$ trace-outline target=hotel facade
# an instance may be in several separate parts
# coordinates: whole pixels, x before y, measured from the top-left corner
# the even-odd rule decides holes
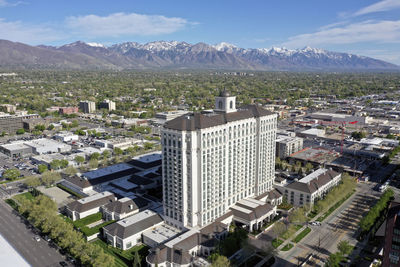
[[[161,132],[163,172],[163,199],[165,220],[169,224],[181,229],[205,226],[226,213],[238,202],[243,199],[260,196],[273,189],[273,185],[275,166],[275,143],[277,124],[277,115],[256,105],[249,105],[236,109],[236,97],[224,91],[215,99],[215,109],[211,112],[194,113],[185,115],[166,122]]]

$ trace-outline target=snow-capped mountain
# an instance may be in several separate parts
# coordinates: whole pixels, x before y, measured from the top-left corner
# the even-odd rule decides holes
[[[128,42],[107,46],[97,43],[79,41],[58,47],[41,45],[36,47],[4,40],[0,40],[0,67],[27,68],[91,69],[160,69],[164,68],[173,69],[221,69],[244,70],[274,70],[297,71],[343,71],[400,70],[399,66],[372,58],[344,53],[327,51],[322,49],[307,47],[300,49],[290,49],[278,47],[266,48],[241,48],[225,42],[213,45],[204,43],[190,44],[185,42],[171,41],[158,41],[142,44],[135,42]]]

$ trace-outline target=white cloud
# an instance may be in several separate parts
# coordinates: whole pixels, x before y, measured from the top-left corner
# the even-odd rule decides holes
[[[15,6],[19,5],[23,3],[25,3],[21,1],[13,2],[9,2],[6,0],[0,0],[0,7]]]
[[[188,22],[186,19],[177,17],[167,17],[160,15],[148,15],[132,13],[115,13],[103,17],[95,15],[76,16],[68,17],[66,20],[66,26],[70,29],[77,35],[85,35],[92,38],[101,37],[115,37],[135,35],[156,35],[172,33],[182,29],[186,26],[193,23]]]
[[[365,7],[361,9],[354,13],[355,16],[363,15],[371,13],[386,11],[392,10],[392,9],[396,8],[400,8],[400,0],[383,0],[376,3]]]
[[[338,27],[321,28],[318,32],[297,35],[289,38],[283,45],[291,47],[323,45],[336,44],[346,44],[366,42],[387,43],[400,43],[400,20],[394,21],[373,21],[369,20],[367,21],[359,22]]]
[[[34,25],[26,24],[20,21],[7,21],[0,17],[0,39],[4,39],[14,41],[25,43],[34,44],[42,44],[46,42],[50,42],[63,39],[62,33],[57,32],[49,26],[45,25]]]

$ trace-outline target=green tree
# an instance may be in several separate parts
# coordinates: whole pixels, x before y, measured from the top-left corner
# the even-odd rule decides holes
[[[77,174],[77,172],[76,168],[75,168],[72,166],[68,166],[64,171],[64,173],[68,175],[69,176],[73,176]]]
[[[39,124],[34,127],[35,130],[43,132],[46,128],[45,125],[41,124]]]
[[[350,254],[352,250],[352,246],[350,245],[348,241],[344,240],[343,240],[338,243],[337,247],[339,251],[342,255],[346,255]]]
[[[108,150],[104,150],[102,153],[102,157],[105,159],[109,158],[111,156],[111,152]]]
[[[8,169],[4,171],[2,176],[6,179],[12,181],[17,179],[21,175],[19,170],[15,169]]]
[[[95,151],[92,155],[91,153],[90,160],[99,160],[100,158],[100,153],[96,152]]]
[[[34,188],[40,185],[41,183],[40,179],[39,178],[39,177],[38,177],[33,176],[29,177],[24,180],[24,184],[29,187],[33,187]]]
[[[99,163],[97,159],[90,159],[89,163],[89,167],[92,169],[96,169],[99,165]]]
[[[286,230],[286,228],[285,224],[281,221],[277,221],[274,225],[272,229],[273,233],[278,237],[283,234]]]
[[[48,186],[52,185],[58,181],[61,180],[61,176],[58,172],[50,171],[45,171],[41,176],[41,180],[44,185]]]
[[[48,169],[47,165],[43,164],[39,164],[38,167],[38,172],[41,174],[48,170]]]
[[[77,156],[73,159],[80,165],[85,161],[85,158],[82,156]]]
[[[21,135],[25,133],[25,130],[21,128],[22,129],[18,129],[16,132],[17,135]]]
[[[331,267],[339,267],[339,263],[343,260],[343,256],[339,253],[335,253],[330,255],[327,261],[326,266]]]
[[[69,165],[69,164],[68,160],[64,159],[63,159],[61,160],[60,161],[60,167],[64,169],[65,168]]]
[[[226,256],[221,255],[217,255],[214,259],[211,265],[213,267],[229,267],[231,266],[230,262]]]
[[[132,267],[140,267],[141,265],[141,259],[139,254],[137,250],[136,249],[134,253]]]
[[[119,156],[123,154],[123,150],[120,148],[116,147],[116,149],[115,147],[113,151],[115,155]]]
[[[303,208],[295,208],[289,215],[289,221],[292,223],[299,223],[301,224],[306,222],[307,220],[307,216],[306,218],[305,212]]]
[[[55,159],[51,161],[50,164],[50,168],[53,170],[58,170],[61,166],[61,161],[56,159]]]
[[[70,125],[71,128],[75,128],[79,126],[79,124],[77,120],[73,120],[71,124]]]
[[[144,148],[145,150],[149,150],[153,148],[154,146],[154,144],[149,142],[145,142],[144,144]]]

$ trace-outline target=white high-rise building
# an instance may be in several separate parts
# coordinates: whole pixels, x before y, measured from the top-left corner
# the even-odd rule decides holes
[[[257,196],[272,189],[275,167],[275,143],[277,124],[277,115],[256,105],[249,105],[236,109],[235,101],[236,97],[224,91],[216,99],[214,112],[188,114],[166,122],[162,130],[163,162],[163,191],[164,213],[166,221],[170,224],[180,228],[189,227],[204,226],[224,214],[237,202],[245,198]]]

